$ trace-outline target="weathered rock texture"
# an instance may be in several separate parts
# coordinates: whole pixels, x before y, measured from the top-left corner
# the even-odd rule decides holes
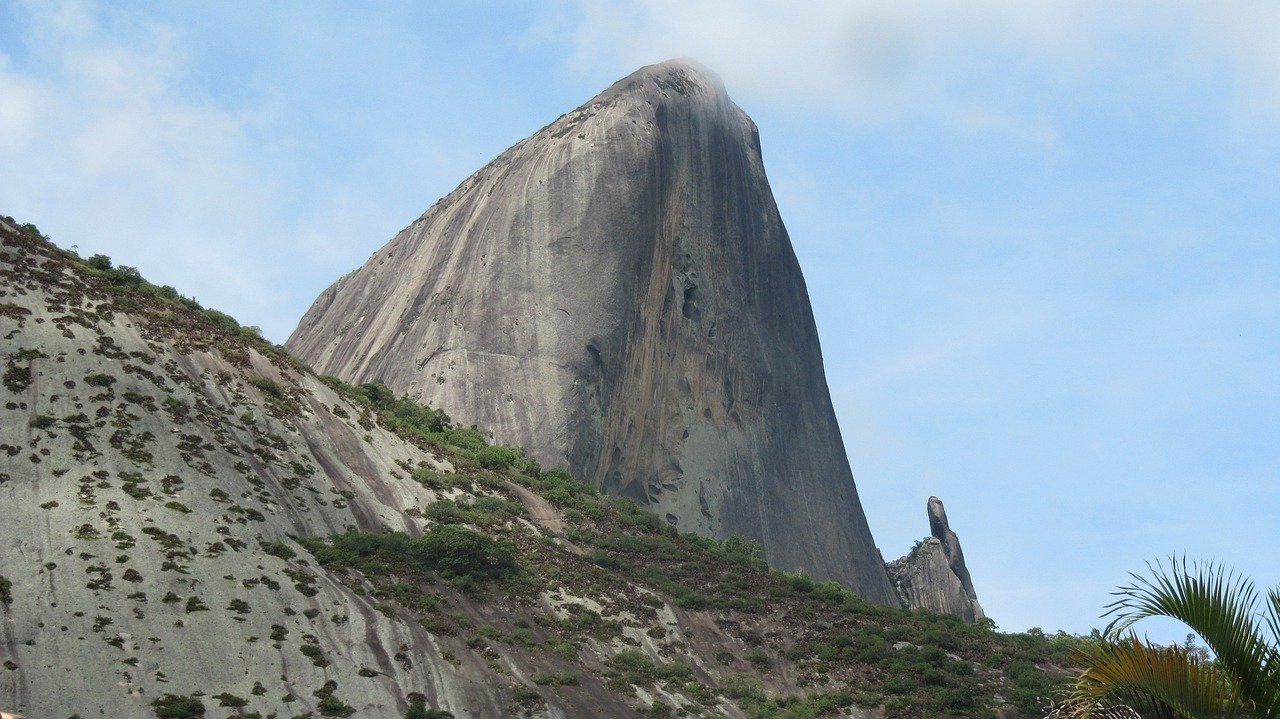
[[[902,600],[907,606],[956,615],[971,623],[985,616],[980,606],[956,535],[950,528],[943,504],[937,497],[930,497],[927,506],[931,536],[922,541],[906,556],[888,564],[888,571]]]
[[[946,645],[959,659],[932,656],[949,691],[919,684],[917,673],[939,626],[903,609],[872,606],[849,593],[768,569],[740,542],[715,543],[671,531],[655,516],[552,473],[529,478],[530,466],[484,469],[446,436],[391,432],[392,417],[343,388],[330,386],[277,348],[235,332],[123,275],[93,272],[0,215],[0,563],[0,710],[36,718],[178,716],[151,706],[163,694],[203,703],[203,716],[404,718],[415,701],[460,719],[694,716],[740,719],[782,712],[867,719],[889,716],[991,717],[991,707],[1020,692],[1012,661],[1048,664],[1029,637],[958,633]],[[359,535],[341,548],[317,538],[351,529],[402,531],[404,548],[451,529],[508,547],[515,562],[501,579],[449,580],[414,550],[367,562],[337,555],[397,539]],[[431,550],[473,564],[464,541]]]
[[[449,412],[455,419],[491,428],[497,441],[525,447],[547,466],[562,466],[609,492],[634,497],[685,530],[721,537],[736,534],[758,538],[771,563],[843,582],[873,601],[897,603],[860,505],[826,387],[820,348],[802,276],[766,180],[755,126],[708,73],[685,62],[670,62],[641,69],[493,160],[316,300],[286,346],[317,369],[353,382],[376,380]]]
[[[423,520],[414,508],[434,498],[431,492],[405,476],[406,468],[434,458],[379,427],[358,425],[360,411],[309,374],[175,319],[175,328],[122,312],[109,292],[86,286],[84,277],[0,220],[0,331],[3,335],[4,406],[0,416],[0,575],[10,586],[10,601],[0,604],[0,705],[31,717],[153,716],[149,703],[164,693],[226,692],[252,700],[250,708],[287,717],[318,708],[314,692],[328,679],[341,681],[337,694],[367,717],[402,718],[408,692],[422,692],[442,708],[477,707],[476,716],[498,716],[508,702],[503,684],[483,685],[483,661],[467,653],[457,666],[441,659],[440,652],[458,648],[387,612],[302,559],[293,537],[331,534],[349,528],[419,531]],[[279,399],[249,383],[267,378],[283,389]],[[393,660],[402,645],[414,646],[414,662]],[[301,650],[309,646],[329,663],[321,668]]]
[[[687,676],[714,686],[723,674],[751,668],[744,660],[728,666],[712,657],[749,649],[703,612],[689,612],[653,592],[622,581],[584,590],[571,581],[595,565],[561,548],[564,521],[544,498],[512,485],[458,482],[430,487],[410,478],[411,469],[434,468],[437,477],[456,477],[449,462],[374,423],[366,407],[337,393],[277,350],[225,334],[179,306],[124,297],[0,217],[0,397],[0,708],[30,717],[160,717],[150,703],[165,694],[202,696],[209,716],[348,716],[402,719],[413,696],[456,717],[641,717],[654,700],[688,704],[692,698],[655,689],[642,699],[608,685],[607,661],[625,648],[651,659],[697,666]],[[377,585],[357,574],[330,572],[298,544],[297,537],[332,535],[350,529],[420,533],[432,527],[423,510],[446,497],[464,504],[479,497],[522,502],[528,515],[499,528],[542,562],[575,565],[562,579],[541,573],[547,592],[465,592],[439,579],[392,597],[384,586],[416,580],[400,576]],[[568,630],[583,607],[610,632]],[[532,680],[540,674],[573,679],[553,691]],[[790,693],[800,690],[789,676],[771,688]],[[723,715],[743,719],[742,709],[724,702]]]

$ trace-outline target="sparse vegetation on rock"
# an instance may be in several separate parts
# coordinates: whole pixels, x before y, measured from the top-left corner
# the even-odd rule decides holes
[[[319,379],[275,347],[217,322],[171,293],[86,265],[1,219],[0,300],[26,311],[0,311],[0,323],[36,353],[6,363],[32,369],[32,382],[1,411],[6,455],[4,529],[15,556],[43,558],[4,564],[0,601],[15,640],[3,647],[26,686],[27,716],[137,715],[137,694],[153,699],[156,717],[203,717],[210,701],[245,716],[445,717],[462,706],[492,716],[545,709],[573,716],[697,716],[808,717],[867,707],[890,717],[990,716],[996,702],[1015,702],[1028,717],[1061,681],[1073,637],[1001,633],[947,616],[875,606],[835,584],[770,569],[757,542],[739,537],[718,541],[681,531],[631,501],[605,495],[558,469],[544,470],[518,450],[494,445],[482,429],[456,426],[446,413],[399,398],[377,383],[357,387]],[[84,656],[83,688],[66,689],[65,673],[41,656]],[[56,584],[58,605],[24,606],[14,595]],[[253,384],[268,371],[278,392]],[[31,430],[35,417],[56,418],[42,431]]]

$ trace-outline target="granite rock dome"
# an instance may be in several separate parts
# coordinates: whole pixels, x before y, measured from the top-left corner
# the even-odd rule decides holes
[[[729,98],[719,80],[695,63],[675,61],[644,67],[519,143],[479,170],[316,300],[286,345],[319,371],[353,382],[376,381],[445,410],[459,422],[491,428],[496,441],[524,447],[547,467],[562,466],[608,492],[636,498],[681,529],[721,537],[737,534],[759,539],[771,563],[844,583],[875,602],[898,603],[861,507],[825,382],[821,352],[805,283],[767,181],[756,126]]]

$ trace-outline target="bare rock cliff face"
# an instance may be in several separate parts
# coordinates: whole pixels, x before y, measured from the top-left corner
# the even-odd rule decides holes
[[[976,594],[957,536],[950,528],[943,504],[937,497],[930,497],[927,506],[931,535],[918,545],[906,556],[888,564],[887,569],[904,604],[913,608],[923,608],[959,616],[970,624],[985,617],[977,599]]]
[[[449,412],[456,421],[491,428],[497,441],[525,447],[546,466],[563,466],[607,491],[636,498],[682,529],[719,537],[735,534],[759,538],[771,563],[842,582],[875,602],[898,603],[862,511],[829,397],[806,286],[766,180],[755,126],[707,72],[685,62],[670,62],[641,69],[493,160],[316,300],[286,346],[322,372],[355,382],[376,380]]]

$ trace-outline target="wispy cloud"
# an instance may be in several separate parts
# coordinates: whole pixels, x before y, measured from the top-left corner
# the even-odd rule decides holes
[[[764,0],[580,0],[578,18],[559,17],[573,33],[573,65],[581,69],[602,65],[619,70],[680,55],[692,56],[717,69],[736,92],[750,98],[794,104],[806,111],[825,110],[865,124],[921,117],[940,121],[958,131],[1001,133],[1018,141],[1053,146],[1058,135],[1049,118],[1022,105],[1026,80],[1069,86],[1100,76],[1119,75],[1176,86],[1190,80],[1205,81],[1205,67],[1227,65],[1235,77],[1238,107],[1280,122],[1280,61],[1273,49],[1280,44],[1280,9],[1273,3],[1238,0],[1211,4],[1142,2],[1120,6],[1095,0],[1048,0],[1033,3],[1011,0],[896,2],[889,0],[815,0],[790,4]]]
[[[0,165],[7,169],[0,185],[0,210],[32,222],[63,244],[80,243],[82,251],[109,254],[118,263],[139,266],[150,280],[174,286],[250,324],[261,324],[269,337],[281,342],[318,289],[364,259],[370,249],[412,218],[411,211],[388,220],[385,198],[353,176],[317,176],[302,142],[290,129],[298,114],[280,103],[289,90],[268,83],[239,87],[232,98],[213,95],[189,55],[190,31],[147,16],[90,2],[26,3],[18,14],[24,20],[21,68],[15,61],[19,47],[0,51]],[[416,198],[422,210],[432,198]]]
[[[153,280],[174,284],[199,297],[223,293],[219,288],[230,285],[239,301],[227,310],[247,316],[280,300],[250,257],[260,236],[255,228],[266,225],[271,182],[254,168],[244,137],[245,118],[181,91],[185,58],[173,32],[160,24],[141,24],[128,44],[106,36],[88,4],[70,3],[27,5],[29,52],[33,58],[24,74],[15,70],[8,57],[0,56],[0,94],[6,98],[0,120],[0,165],[27,170],[10,176],[0,191],[0,206],[23,219],[35,221],[56,238],[84,238],[87,250],[112,254],[121,264],[144,265]]]

